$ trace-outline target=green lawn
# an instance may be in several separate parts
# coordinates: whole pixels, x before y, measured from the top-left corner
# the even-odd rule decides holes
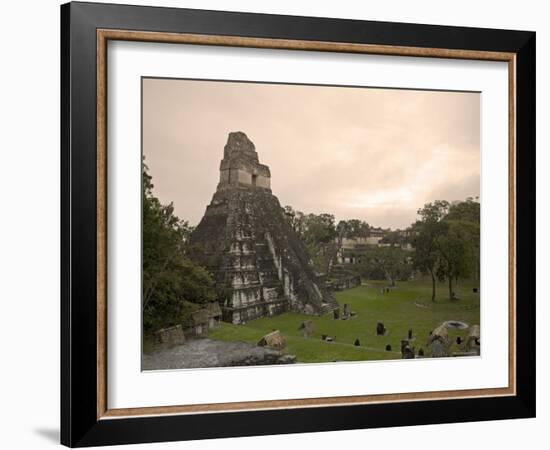
[[[472,292],[473,283],[461,282],[456,291],[460,299],[452,302],[445,298],[448,292],[444,283],[437,286],[438,299],[436,303],[431,303],[431,283],[422,281],[400,282],[397,287],[386,294],[381,294],[380,290],[385,282],[365,282],[360,287],[336,293],[337,302],[343,307],[344,303],[350,303],[357,316],[348,320],[334,320],[332,314],[320,317],[294,313],[287,313],[274,317],[258,319],[242,325],[222,324],[220,328],[210,331],[209,338],[230,341],[238,340],[255,343],[264,335],[275,329],[279,329],[286,339],[288,344],[285,351],[296,356],[299,362],[323,362],[365,360],[400,359],[400,340],[406,339],[409,328],[413,330],[415,349],[423,348],[427,355],[426,341],[430,331],[446,320],[454,320],[466,322],[470,325],[479,324],[479,295]],[[304,320],[313,320],[315,329],[313,337],[304,338],[298,328]],[[383,322],[387,330],[386,336],[376,336],[376,323],[379,321]],[[450,330],[450,335],[453,339],[460,334],[464,338],[469,330]],[[321,340],[322,333],[336,338],[334,343],[326,343]],[[352,344],[358,337],[361,345],[357,347]],[[392,352],[384,351],[387,344],[391,344]],[[420,308],[414,303],[426,306]],[[453,350],[459,350],[455,343]]]

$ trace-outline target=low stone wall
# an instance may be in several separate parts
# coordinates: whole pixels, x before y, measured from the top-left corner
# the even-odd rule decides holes
[[[234,307],[222,307],[223,319],[226,322],[237,324],[244,323],[258,318],[274,316],[282,313],[288,311],[289,307],[289,301],[285,298],[279,298],[271,301],[258,302],[248,305],[236,308]]]

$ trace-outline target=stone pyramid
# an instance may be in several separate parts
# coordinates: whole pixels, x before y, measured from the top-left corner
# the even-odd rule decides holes
[[[324,314],[338,308],[334,296],[325,286],[324,282],[316,273],[304,244],[287,221],[278,199],[271,192],[269,167],[260,163],[254,145],[243,132],[234,132],[229,134],[220,166],[220,181],[202,220],[191,235],[190,242],[195,249],[194,256],[214,274],[218,298],[222,308],[224,321],[239,324],[256,318],[275,315],[287,310],[316,315]]]

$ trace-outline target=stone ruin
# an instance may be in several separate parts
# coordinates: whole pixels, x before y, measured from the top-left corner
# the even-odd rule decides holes
[[[415,359],[415,348],[410,346],[410,342],[407,338],[407,340],[401,340],[401,349],[402,359]]]
[[[386,335],[387,330],[382,322],[377,322],[376,329],[376,334],[377,336],[381,336]]]
[[[265,335],[258,341],[257,345],[263,347],[268,347],[272,348],[276,350],[283,350],[286,346],[286,341],[285,339],[279,330],[275,330]]]
[[[298,330],[301,331],[304,338],[309,338],[313,336],[314,332],[314,325],[313,321],[309,320],[305,320],[299,327]]]
[[[351,316],[352,311],[351,310],[351,305],[350,305],[346,303],[344,306],[343,318],[346,319],[350,318]]]
[[[451,356],[451,342],[449,338],[447,327],[445,322],[438,327],[434,330],[431,333],[427,343],[428,346],[431,350],[431,356],[436,358],[443,357],[447,357]]]
[[[454,321],[445,321],[434,330],[430,332],[430,336],[426,344],[431,351],[431,357],[447,357],[452,356],[456,357],[469,356],[480,356],[480,330],[479,325],[470,326],[464,322]],[[455,339],[451,339],[447,329],[469,329],[468,335],[465,339],[457,335]],[[453,351],[452,346],[454,342],[459,347],[459,351]]]
[[[276,315],[289,310],[314,315],[329,313],[338,307],[332,292],[328,290],[315,271],[304,244],[288,222],[277,198],[271,191],[269,167],[260,163],[253,143],[241,132],[233,132],[229,134],[220,166],[220,181],[203,218],[190,237],[190,243],[195,249],[193,258],[206,267],[214,274],[218,299],[221,305],[223,321],[238,324],[261,317]]]
[[[170,346],[181,345],[185,343],[186,339],[181,325],[177,325],[170,327],[161,329],[155,332],[155,336],[157,343],[166,345]]]
[[[473,353],[479,356],[480,354],[480,329],[479,325],[473,325],[470,329],[464,345],[466,351]]]

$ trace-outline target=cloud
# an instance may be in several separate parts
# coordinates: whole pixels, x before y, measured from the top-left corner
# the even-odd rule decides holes
[[[271,167],[273,192],[283,204],[307,212],[330,212],[339,219],[358,218],[377,226],[404,227],[414,221],[417,209],[427,202],[439,198],[451,200],[479,195],[480,159],[480,94],[470,93],[308,86],[179,80],[145,79],[144,84],[143,149],[155,186],[155,192],[163,202],[173,201],[178,215],[193,224],[198,223],[215,190],[219,175],[219,165],[228,132],[241,130],[255,143],[261,162]]]

